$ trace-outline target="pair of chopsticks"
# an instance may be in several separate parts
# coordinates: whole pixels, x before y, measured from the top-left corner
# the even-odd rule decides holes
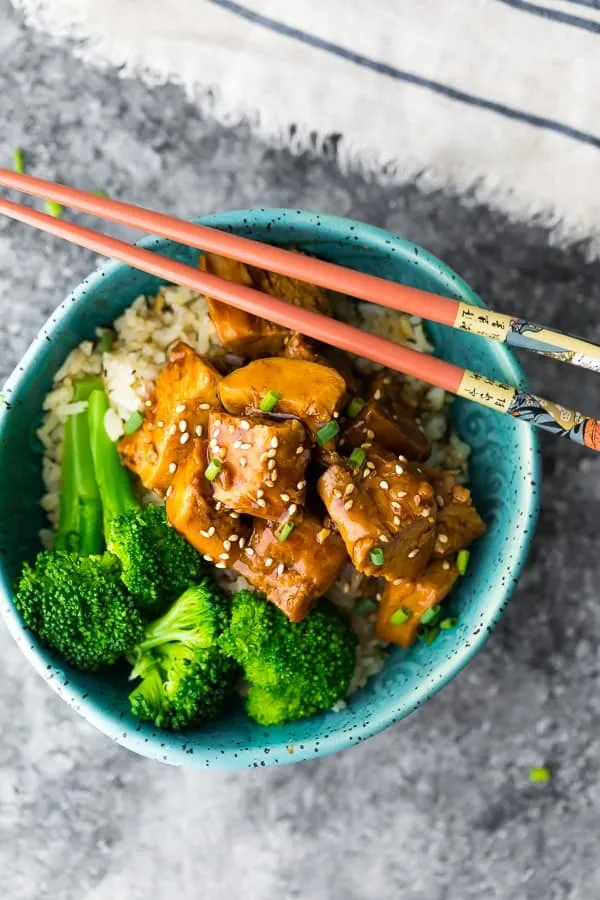
[[[0,168],[0,185],[199,249],[205,250],[344,294],[506,344],[526,349],[587,369],[600,371],[600,347],[588,342],[503,313],[498,313],[246,238],[41,179]],[[557,404],[450,363],[410,349],[242,285],[236,284],[131,244],[1,198],[0,213],[41,230],[174,283],[192,289],[237,308],[346,351],[351,352],[538,427],[600,452],[600,422]]]

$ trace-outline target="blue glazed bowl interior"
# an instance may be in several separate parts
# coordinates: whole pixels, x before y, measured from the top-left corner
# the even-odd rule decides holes
[[[156,278],[112,262],[84,281],[53,315],[12,376],[5,389],[7,405],[0,414],[0,600],[5,621],[21,649],[40,674],[70,705],[107,735],[136,752],[172,764],[233,768],[287,763],[350,747],[410,713],[457,673],[482,644],[508,599],[525,558],[537,517],[539,479],[537,445],[531,428],[461,400],[454,405],[455,422],[462,438],[472,446],[471,483],[477,507],[490,528],[473,550],[469,570],[452,596],[452,608],[460,613],[460,627],[443,633],[432,646],[419,644],[407,652],[394,648],[381,672],[339,713],[330,712],[291,725],[266,729],[248,719],[241,708],[194,731],[177,734],[163,733],[133,719],[129,714],[127,672],[119,667],[101,674],[84,674],[67,667],[24,630],[11,602],[13,584],[24,558],[32,559],[39,548],[38,531],[45,523],[38,503],[42,494],[41,446],[35,434],[41,420],[43,398],[52,385],[53,374],[80,340],[92,338],[97,327],[110,324],[140,294],[154,294],[161,284]],[[216,214],[200,221],[270,243],[292,243],[307,252],[363,271],[480,305],[480,301],[451,270],[420,248],[385,231],[348,220],[289,210],[257,210]],[[428,330],[440,357],[512,384],[523,383],[523,373],[504,347],[433,324]],[[162,254],[189,264],[196,264],[198,252],[154,237],[141,243]]]

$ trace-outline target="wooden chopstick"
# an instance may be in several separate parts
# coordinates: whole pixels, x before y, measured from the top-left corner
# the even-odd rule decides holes
[[[166,280],[192,289],[240,309],[349,352],[354,353],[505,414],[515,417],[600,452],[600,422],[510,386],[374,335],[367,334],[354,327],[249,288],[220,278],[147,250],[62,219],[58,219],[0,197],[0,213],[21,222]],[[111,221],[121,221],[112,204],[122,207],[127,205],[75,191],[78,196],[89,197],[89,201],[78,200],[76,207],[102,215],[101,208],[96,209],[95,201],[110,205]],[[66,204],[68,189],[58,186],[51,196],[45,182],[39,182],[50,199]],[[216,230],[206,229],[211,233],[214,252],[220,252],[216,236],[233,237]],[[371,277],[335,266],[352,279],[356,276]],[[356,296],[349,280],[348,294]],[[150,218],[160,215],[147,211]],[[4,179],[0,169],[0,182]],[[260,264],[257,258],[252,264]]]
[[[540,354],[587,369],[600,371],[600,346],[514,316],[474,307],[467,303],[438,295],[312,257],[293,253],[288,250],[206,226],[192,223],[130,204],[86,192],[67,186],[0,168],[0,185],[59,203],[119,224],[164,237],[195,248],[199,248],[252,265],[399,311]]]

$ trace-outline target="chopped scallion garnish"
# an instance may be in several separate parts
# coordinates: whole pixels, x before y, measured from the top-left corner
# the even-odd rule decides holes
[[[431,644],[438,637],[440,630],[439,626],[435,625],[425,629],[419,634],[419,638],[427,644]]]
[[[354,612],[359,615],[365,615],[369,613],[374,611],[377,607],[376,601],[369,597],[364,597],[359,600],[356,604],[354,608]]]
[[[47,213],[52,216],[59,219],[62,215],[64,207],[59,203],[55,201],[50,200],[46,200],[44,206]]]
[[[422,614],[419,620],[421,624],[425,625],[430,624],[435,621],[439,614],[441,610],[441,606],[438,604],[434,604]]]
[[[458,617],[454,616],[450,617],[444,619],[440,621],[439,626],[441,630],[450,630],[456,627],[458,623]]]
[[[279,533],[278,538],[281,542],[285,541],[289,536],[295,527],[295,523],[292,521],[287,521],[282,527]]]
[[[348,465],[352,468],[357,471],[362,467],[366,458],[366,451],[361,448],[355,448],[348,459]]]
[[[456,564],[459,575],[463,576],[466,573],[469,562],[470,556],[470,551],[464,549],[459,551],[456,562]]]
[[[354,397],[348,405],[346,412],[349,418],[355,418],[360,412],[365,405],[366,401],[359,397]]]
[[[114,335],[112,331],[107,331],[102,334],[101,341],[101,349],[100,347],[102,353],[108,353],[111,351],[114,339]]]
[[[215,479],[222,469],[222,462],[218,459],[214,458],[210,460],[210,461],[204,473],[207,480],[211,481]]]
[[[370,553],[370,558],[372,563],[376,566],[380,566],[384,564],[384,553],[381,547],[374,547]]]
[[[316,431],[316,441],[322,446],[327,443],[339,433],[340,427],[336,420],[333,419]]]
[[[539,767],[532,767],[529,772],[530,780],[534,783],[543,783],[549,781],[551,778],[551,770],[545,766]]]
[[[19,174],[24,174],[25,169],[24,166],[24,156],[23,152],[21,148],[15,148],[13,152],[13,163],[14,171]]]
[[[266,413],[272,411],[281,397],[280,393],[274,390],[269,390],[264,396],[259,405],[260,410]]]
[[[411,612],[402,608],[397,608],[394,612],[390,618],[391,624],[399,626],[405,623],[409,620],[411,616]]]
[[[136,432],[141,426],[143,424],[144,418],[143,414],[139,411],[135,411],[127,420],[124,424],[123,429],[125,435],[130,435]]]

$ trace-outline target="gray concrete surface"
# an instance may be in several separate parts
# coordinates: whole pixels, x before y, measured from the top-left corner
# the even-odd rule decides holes
[[[596,900],[600,894],[598,735],[600,721],[598,525],[600,521],[600,460],[550,438],[545,443],[544,508],[531,559],[506,616],[478,658],[452,684],[413,717],[348,753],[277,770],[230,773],[173,770],[139,759],[109,742],[71,712],[35,675],[0,627],[0,895],[7,900],[203,900],[309,898],[316,900],[470,900]],[[176,87],[149,88],[89,69],[26,30],[4,0],[0,2],[0,161],[8,165],[15,145],[26,148],[29,170],[186,215],[219,209],[255,205],[296,205],[345,214],[385,226],[418,241],[453,265],[491,304],[599,339],[600,263],[586,264],[583,248],[553,249],[543,228],[512,225],[501,216],[442,194],[424,195],[414,186],[387,188],[359,171],[341,174],[333,158],[309,154],[294,158],[255,139],[244,125],[228,130],[200,118]],[[90,255],[0,219],[0,377],[6,376],[52,308],[94,263]],[[593,377],[528,358],[527,367],[539,391],[596,411]],[[549,785],[530,785],[528,767],[547,761],[555,773]]]

